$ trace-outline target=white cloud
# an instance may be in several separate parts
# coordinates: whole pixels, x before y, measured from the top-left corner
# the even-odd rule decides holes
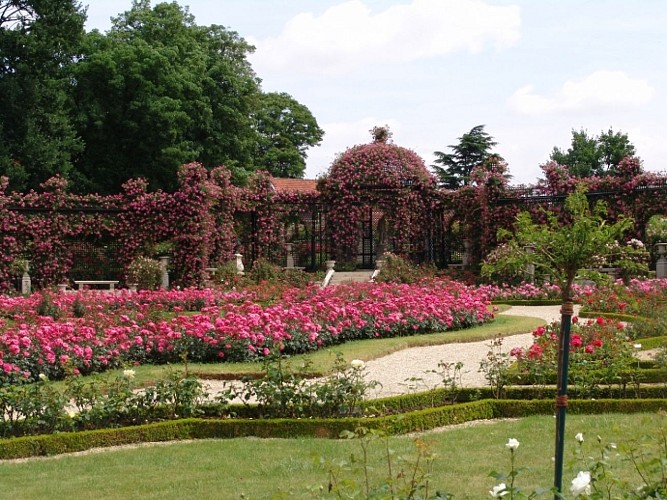
[[[655,92],[646,80],[632,78],[622,71],[606,71],[602,70],[595,72],[580,80],[567,80],[557,94],[553,96],[546,96],[536,93],[533,86],[529,85],[519,89],[509,98],[508,103],[513,110],[521,114],[544,114],[565,111],[576,111],[634,106],[645,104],[651,100]]]
[[[331,75],[349,72],[365,65],[390,62],[403,62],[441,56],[457,51],[481,52],[488,44],[499,50],[514,44],[519,40],[520,11],[517,6],[492,6],[481,0],[413,0],[410,4],[395,5],[375,14],[362,0],[348,0],[329,8],[319,16],[309,12],[296,15],[285,25],[281,34],[275,38],[258,39],[248,38],[258,49],[250,60],[259,73],[283,70],[295,72]]]

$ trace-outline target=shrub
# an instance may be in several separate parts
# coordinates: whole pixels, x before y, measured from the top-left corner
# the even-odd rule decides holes
[[[281,267],[272,263],[266,259],[260,258],[254,262],[251,269],[247,274],[247,278],[254,283],[259,283],[263,281],[278,281],[283,274]]]
[[[310,361],[304,363],[294,372],[281,354],[265,358],[264,363],[265,376],[258,379],[247,377],[243,379],[242,387],[233,388],[222,394],[221,399],[224,403],[229,398],[239,398],[246,404],[252,401],[257,402],[260,418],[340,417],[357,415],[368,390],[377,386],[377,382],[372,381],[368,382],[364,380],[365,364],[360,360],[353,360],[349,366],[339,352],[334,363],[334,374],[319,380],[310,380]]]
[[[136,283],[141,290],[156,290],[161,282],[162,274],[162,268],[159,261],[143,256],[139,256],[130,263],[127,269],[127,283]]]
[[[409,284],[414,283],[422,278],[433,274],[432,269],[421,268],[411,263],[406,259],[400,256],[385,251],[384,256],[385,261],[381,268],[376,280],[377,282],[392,283],[402,283]]]

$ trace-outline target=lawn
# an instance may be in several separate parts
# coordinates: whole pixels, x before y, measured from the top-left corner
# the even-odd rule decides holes
[[[45,498],[110,499],[150,498],[161,499],[208,498],[230,499],[313,498],[308,489],[327,485],[327,471],[318,460],[348,460],[351,453],[360,455],[359,442],[354,440],[288,439],[243,439],[174,443],[166,445],[108,450],[91,454],[30,460],[22,463],[2,462],[2,498],[31,499]],[[552,454],[554,437],[554,418],[541,416],[511,421],[485,422],[422,435],[436,455],[431,483],[439,489],[453,493],[457,499],[489,498],[489,489],[498,482],[488,475],[491,470],[509,472],[510,455],[505,446],[509,438],[518,438],[517,466],[528,468],[519,473],[517,484],[524,488],[549,487],[553,480]],[[596,416],[568,416],[566,436],[564,490],[568,491],[570,482],[583,467],[573,459],[578,444],[573,436],[582,431],[585,439],[583,446],[587,456],[598,456],[599,447],[596,436],[600,436],[603,444],[618,440],[618,452],[622,454],[625,446],[647,435],[657,437],[666,431],[664,419],[652,414],[622,415],[609,414]],[[413,436],[390,437],[389,444],[395,455],[413,459],[416,455]],[[629,463],[618,457],[611,460],[616,475],[629,478],[636,485],[639,479]],[[374,441],[371,447],[370,460],[377,475],[384,474],[382,441]],[[347,475],[361,482],[362,475]]]

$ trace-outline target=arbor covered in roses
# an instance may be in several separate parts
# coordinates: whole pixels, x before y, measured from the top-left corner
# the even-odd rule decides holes
[[[331,238],[339,260],[351,261],[356,254],[361,236],[359,228],[362,220],[378,219],[380,245],[396,254],[418,260],[425,249],[419,246],[432,237],[432,226],[423,222],[432,220],[437,199],[436,180],[427,169],[422,159],[414,151],[392,144],[390,131],[385,127],[375,127],[372,131],[373,143],[351,147],[334,161],[327,175],[319,184],[323,206],[328,207],[328,224]]]

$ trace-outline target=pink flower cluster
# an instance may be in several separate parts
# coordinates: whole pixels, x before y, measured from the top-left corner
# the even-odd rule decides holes
[[[501,285],[489,284],[480,286],[480,290],[487,294],[488,300],[538,300],[559,299],[561,296],[561,290],[557,285],[546,283],[538,286],[531,283],[524,283],[514,286],[505,284]]]
[[[408,335],[464,328],[493,319],[485,295],[456,282],[435,281],[418,285],[377,284],[340,286],[320,290],[316,287],[306,290],[288,289],[280,300],[265,306],[254,301],[252,293],[225,293],[207,290],[162,291],[115,295],[89,293],[60,295],[51,298],[36,294],[27,298],[0,297],[0,315],[5,318],[0,325],[0,380],[35,379],[42,373],[52,378],[59,378],[68,373],[90,373],[127,363],[162,363],[181,360],[184,355],[190,361],[245,360],[267,355],[275,349],[293,353],[304,352],[353,339]],[[44,300],[51,300],[57,311],[56,317],[39,316],[37,312]]]

